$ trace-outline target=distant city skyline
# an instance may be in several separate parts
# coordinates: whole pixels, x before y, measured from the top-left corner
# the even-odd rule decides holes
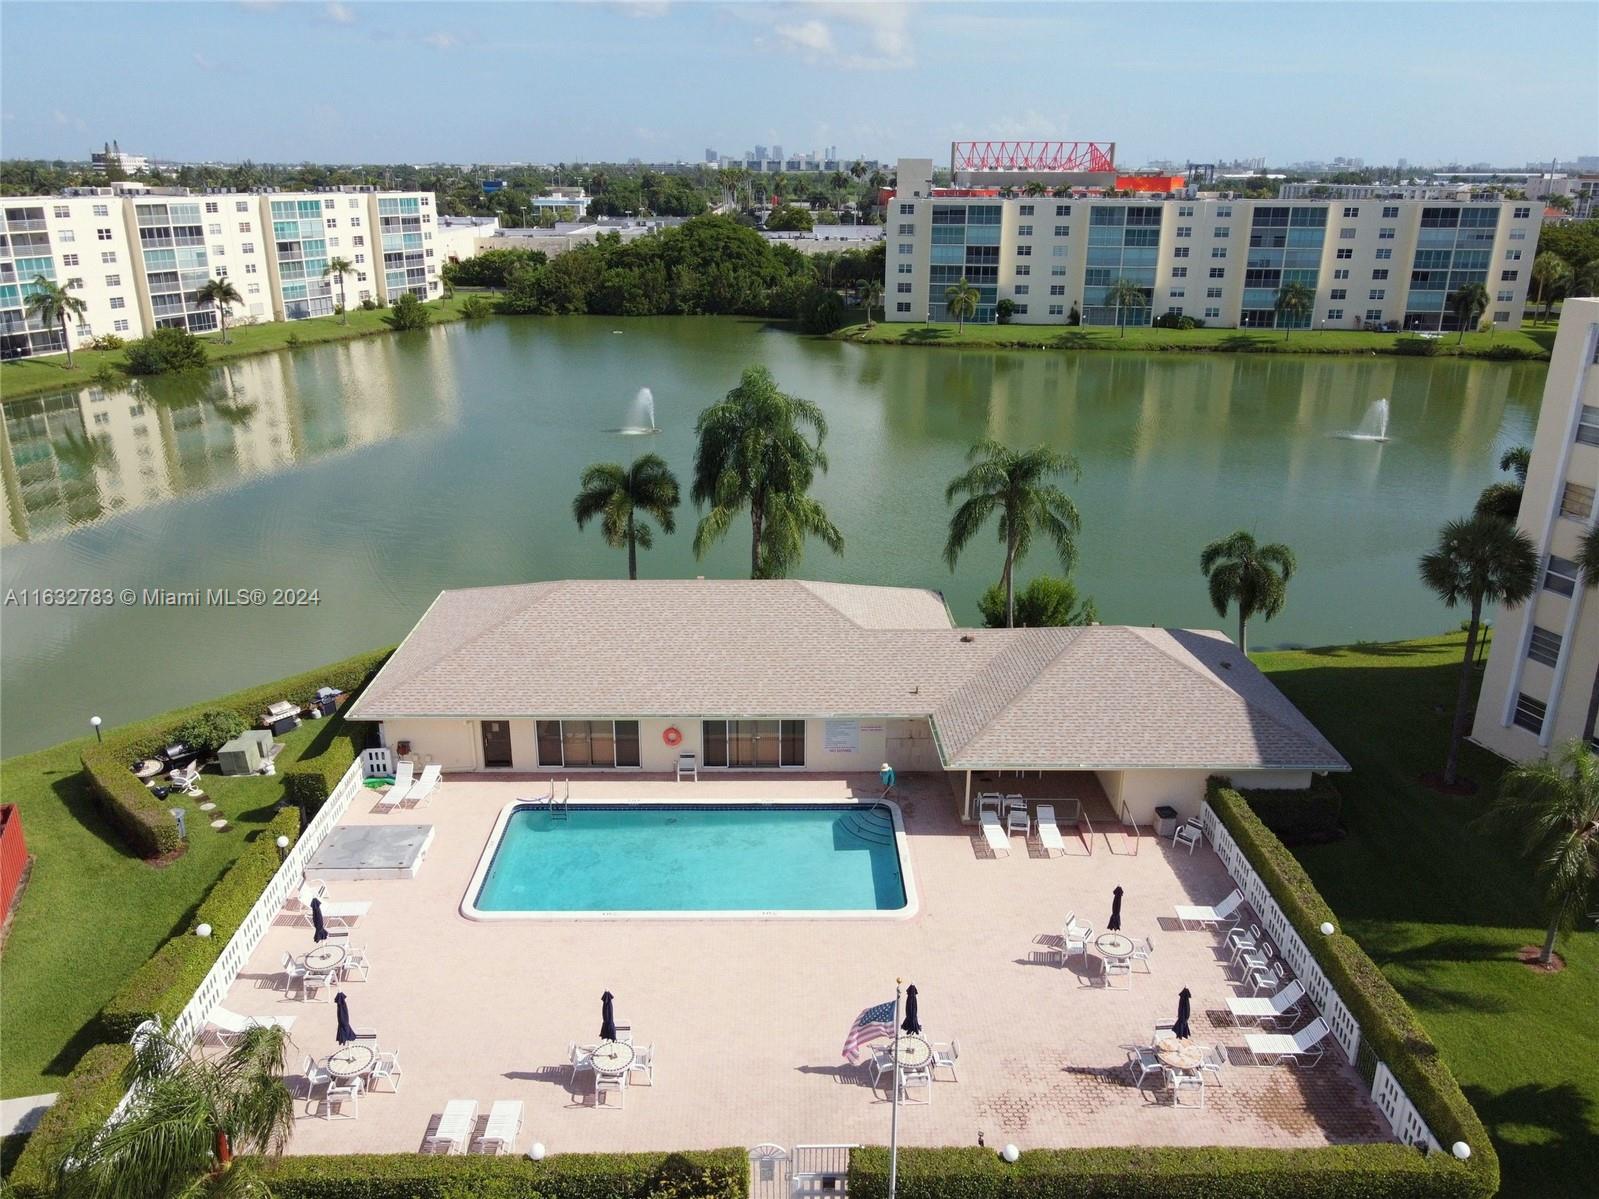
[[[736,158],[757,145],[782,146],[788,156],[835,147],[844,158],[941,157],[955,137],[1114,139],[1122,163],[1261,158],[1273,165],[1360,158],[1369,164],[1489,163],[1505,168],[1599,151],[1599,27],[1592,3],[1100,4],[586,3],[281,2],[60,4],[10,0],[0,10],[0,150],[6,157],[81,160],[113,137],[129,152],[173,161],[410,162],[703,161],[708,147]]]

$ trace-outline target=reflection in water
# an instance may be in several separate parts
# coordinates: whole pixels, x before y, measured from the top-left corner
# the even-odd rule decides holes
[[[842,558],[812,546],[798,572],[808,577],[939,588],[959,620],[975,620],[977,595],[1000,574],[999,542],[975,543],[952,574],[941,560],[948,515],[942,491],[978,437],[1072,451],[1084,472],[1070,489],[1083,515],[1077,579],[1107,621],[1215,626],[1196,558],[1203,544],[1240,527],[1293,545],[1300,563],[1284,615],[1254,632],[1262,646],[1418,635],[1453,623],[1416,579],[1415,562],[1443,519],[1467,513],[1505,446],[1530,439],[1544,368],[1538,365],[1271,355],[997,352],[862,347],[768,331],[758,321],[635,318],[619,338],[608,321],[560,318],[464,324],[247,359],[207,374],[6,404],[3,431],[4,587],[318,588],[315,609],[7,608],[0,652],[4,753],[76,735],[91,712],[114,724],[398,640],[441,588],[548,578],[620,576],[626,559],[573,527],[569,507],[584,465],[626,459],[641,449],[602,432],[616,424],[619,400],[648,385],[659,414],[650,444],[686,480],[692,469],[694,415],[734,386],[744,366],[765,362],[784,389],[819,402],[828,417],[831,469],[816,490],[847,539]],[[645,576],[740,576],[747,564],[738,531],[700,561],[690,551],[695,512],[686,504],[676,533],[639,557]],[[1331,434],[1356,427],[1375,396],[1391,398],[1391,443],[1340,442]],[[1057,565],[1036,549],[1023,578]]]

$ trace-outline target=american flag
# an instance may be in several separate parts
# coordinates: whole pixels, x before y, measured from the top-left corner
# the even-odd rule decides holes
[[[894,1034],[896,1002],[891,1001],[866,1008],[857,1017],[848,1032],[841,1055],[853,1065],[858,1061],[862,1046],[873,1040],[890,1036]]]

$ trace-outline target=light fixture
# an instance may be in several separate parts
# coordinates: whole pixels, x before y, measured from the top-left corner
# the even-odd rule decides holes
[[[96,734],[97,742],[103,743],[103,737],[101,731],[102,719],[96,715],[91,717],[89,722],[93,728]]]
[[[1325,936],[1331,936],[1335,931],[1335,926],[1330,922],[1323,922],[1319,927],[1319,931]]]
[[[538,1142],[534,1142],[529,1149],[526,1156],[531,1160],[538,1161],[543,1159],[546,1155],[546,1148],[543,1143]]]
[[[203,938],[209,938],[212,934],[212,926],[207,923],[201,923],[194,930],[196,936]]]
[[[275,839],[275,844],[278,850],[280,858],[280,864],[286,860],[287,851],[290,843],[289,839],[286,834],[281,834]]]
[[[1454,1157],[1462,1161],[1467,1160],[1471,1155],[1471,1150],[1469,1145],[1463,1141],[1458,1141],[1453,1144],[1451,1151]]]
[[[1001,1152],[1002,1158],[1008,1163],[1015,1163],[1019,1157],[1019,1149],[1013,1144],[1006,1144]]]

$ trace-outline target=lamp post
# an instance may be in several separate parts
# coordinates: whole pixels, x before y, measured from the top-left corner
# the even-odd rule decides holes
[[[103,736],[101,731],[102,719],[96,715],[91,717],[89,722],[95,731],[98,743],[103,743]]]
[[[900,1103],[900,1074],[899,1051],[901,1004],[903,993],[903,978],[897,978],[894,1014],[893,1054],[894,1070],[892,1082],[893,1090],[891,1122],[891,1148],[888,1199],[896,1199],[897,1181],[897,1128]]]
[[[287,852],[289,845],[289,838],[285,834],[280,834],[276,839],[275,844],[278,850],[280,859],[280,865],[286,860]]]

